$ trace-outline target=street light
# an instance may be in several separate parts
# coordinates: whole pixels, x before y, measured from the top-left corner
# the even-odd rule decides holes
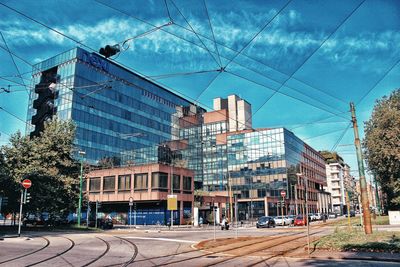
[[[82,198],[82,194],[83,176],[83,160],[86,153],[85,151],[78,151],[78,153],[81,157],[80,162],[80,189],[79,194],[78,211],[78,216],[77,221],[79,227],[81,224],[81,216]]]

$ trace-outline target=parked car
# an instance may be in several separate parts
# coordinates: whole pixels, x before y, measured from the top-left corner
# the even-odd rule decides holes
[[[41,225],[42,226],[47,225],[47,223],[45,217],[40,214],[28,214],[27,216],[23,218],[22,222],[23,226],[29,226],[27,225],[33,226],[37,226]]]
[[[275,227],[275,221],[272,217],[266,216],[262,216],[264,217],[260,217],[257,222],[256,225],[257,228],[266,228]]]
[[[337,218],[337,214],[335,213],[330,213],[328,214],[328,218],[331,218],[329,219],[333,218]]]
[[[345,217],[349,217],[347,216],[350,215],[350,217],[355,217],[355,211],[351,210],[349,215],[347,212],[345,215]]]
[[[274,217],[275,224],[278,225],[290,225],[292,220],[289,218],[285,216],[278,216]]]
[[[293,226],[296,216],[297,215],[289,215],[287,216],[290,221],[290,225],[291,223]]]
[[[97,227],[103,229],[111,229],[113,228],[113,224],[112,219],[104,218],[98,218],[97,221]],[[90,220],[89,221],[89,227],[94,227],[96,226],[95,221],[94,219]]]
[[[307,223],[306,216],[301,215],[303,214],[298,214],[300,215],[297,215],[295,220],[294,223],[295,226],[303,226],[307,225]]]

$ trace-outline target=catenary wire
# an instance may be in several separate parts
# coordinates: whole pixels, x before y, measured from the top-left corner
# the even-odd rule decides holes
[[[97,51],[92,48],[75,39],[64,34],[56,30],[55,30],[49,26],[46,25],[26,15],[19,11],[9,7],[6,5],[2,3],[0,3],[2,5],[7,7],[17,13],[20,14],[25,17],[32,20],[37,23],[38,23],[46,28],[54,31],[59,34],[60,34],[65,37],[76,42],[77,43],[93,51]],[[135,70],[135,72],[142,76],[150,80],[152,79],[148,77]],[[127,69],[131,69],[133,68],[127,67],[119,63],[120,65],[126,67]],[[165,88],[169,88],[168,86],[164,85]],[[174,92],[176,90],[171,89],[170,90]],[[230,119],[236,120],[236,118],[232,118]],[[192,98],[188,97],[186,98],[190,99]],[[256,129],[252,129],[256,131],[258,130]],[[163,85],[162,83],[159,84]],[[279,141],[282,142],[283,144],[283,141]],[[242,122],[237,122],[240,123]]]
[[[351,125],[351,123],[349,123],[347,127],[343,130],[343,132],[339,137],[337,141],[334,145],[331,150],[331,152],[335,150],[343,138],[350,127]]]
[[[290,4],[292,0],[290,0],[286,2],[286,3],[270,20],[253,36],[234,56],[225,64],[224,69],[237,57],[241,54],[243,50],[247,48],[254,39],[257,38],[257,37],[273,20],[279,16],[282,11]]]
[[[16,70],[17,70],[18,76],[21,80],[25,88],[28,95],[29,95],[29,92],[22,78],[22,76],[16,63],[13,56],[10,52],[10,50],[6,40],[5,39],[3,34],[0,30],[0,34],[2,38],[2,39],[7,50],[13,63]]]
[[[157,26],[153,24],[124,11],[107,4],[104,3],[98,0],[94,0],[98,3],[104,6],[123,14],[127,16],[135,19],[141,22],[151,26],[153,27],[157,27]],[[171,35],[177,38],[192,44],[202,49],[204,49],[205,48],[192,41],[180,36],[176,34],[163,29],[160,30]],[[324,91],[311,86],[312,85],[306,84],[308,86],[312,88],[330,96],[337,99],[342,102],[347,103]],[[234,63],[240,66],[256,73],[258,72],[241,64],[236,61]],[[259,74],[264,76],[279,83],[281,82],[274,79],[264,75],[265,74],[257,73]],[[192,30],[185,28],[187,27],[179,26],[187,30],[190,31]],[[177,26],[180,25],[175,22],[173,24]],[[229,60],[229,58],[222,56],[225,59]],[[292,77],[293,80],[299,80]],[[282,72],[280,73],[287,75],[289,75]],[[220,45],[224,46],[226,46],[220,43],[219,43]],[[286,87],[291,88],[287,84]],[[234,52],[236,50],[230,49]],[[255,59],[252,60],[256,61]],[[307,102],[304,103],[308,104]],[[304,81],[303,84],[305,84]]]
[[[211,21],[209,15],[208,9],[206,4],[206,0],[203,0],[203,2],[205,9],[207,17],[212,34],[212,35],[214,42],[215,50],[216,50],[220,65],[221,67],[222,65],[222,63],[218,48],[215,37],[214,32]]]
[[[215,58],[214,56],[204,43],[202,39],[201,39],[197,33],[193,28],[187,19],[176,5],[173,0],[170,0],[171,2],[178,12],[182,17],[185,21],[186,23],[192,30],[198,39],[204,47],[206,50],[217,64],[220,67],[222,67],[219,63]]]
[[[378,86],[383,79],[392,71],[395,66],[397,66],[400,61],[400,59],[398,59],[392,66],[385,71],[385,72],[374,84],[358,101],[356,105],[357,106],[362,102],[369,93]]]
[[[265,104],[269,102],[269,101],[276,93],[280,91],[280,90],[292,76],[298,72],[304,65],[330,38],[333,34],[337,32],[337,31],[361,6],[366,0],[363,0],[341,21],[329,35],[325,38],[323,42],[319,44],[317,48],[312,51],[302,62],[280,86],[275,93],[274,91],[273,94],[268,97],[264,102],[249,118],[250,119],[259,111],[265,106]]]

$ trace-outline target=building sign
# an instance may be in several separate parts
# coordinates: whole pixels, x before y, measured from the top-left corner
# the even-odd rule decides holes
[[[82,60],[87,63],[91,65],[104,71],[108,72],[109,68],[109,62],[108,62],[100,57],[94,53],[91,53],[84,51],[82,56]]]
[[[177,210],[177,195],[168,195],[167,202],[167,209],[170,210]]]

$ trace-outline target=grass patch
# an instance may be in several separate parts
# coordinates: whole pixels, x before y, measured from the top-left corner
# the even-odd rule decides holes
[[[372,225],[389,225],[389,216],[376,216],[375,220],[373,216],[371,216],[371,221]],[[360,225],[360,223],[361,221],[359,216],[355,217],[351,217],[350,219],[350,222],[352,226]],[[348,224],[348,218],[344,218],[339,220],[334,224],[337,226],[347,226]]]
[[[381,252],[400,253],[400,232],[376,231],[369,235],[365,235],[363,230],[357,229],[348,230],[343,229],[341,230],[336,230],[333,234],[323,237],[319,240],[313,243],[313,246],[317,249],[340,251],[352,251],[375,252]]]

